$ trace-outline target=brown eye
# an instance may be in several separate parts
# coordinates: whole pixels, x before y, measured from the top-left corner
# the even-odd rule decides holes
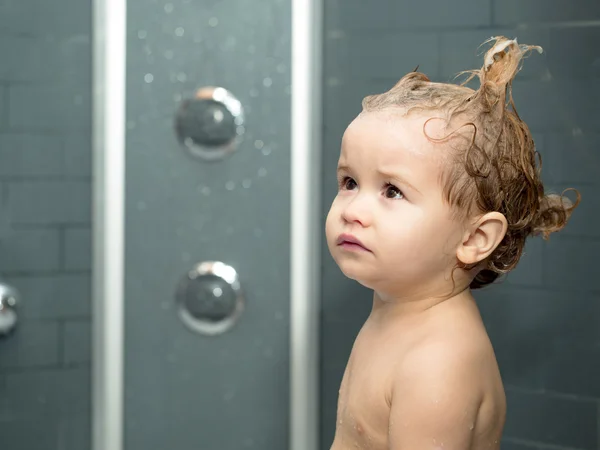
[[[391,199],[402,199],[404,196],[400,189],[395,186],[391,184],[386,185],[385,197]]]
[[[357,182],[356,184],[355,180],[350,177],[344,177],[341,181],[340,185],[341,189],[346,190],[352,190],[356,188],[357,186]]]

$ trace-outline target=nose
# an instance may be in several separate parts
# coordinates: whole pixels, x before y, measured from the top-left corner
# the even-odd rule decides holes
[[[353,223],[357,224],[363,227],[369,226],[372,221],[372,209],[364,195],[357,195],[345,205],[342,211],[342,218],[345,222],[350,224]]]

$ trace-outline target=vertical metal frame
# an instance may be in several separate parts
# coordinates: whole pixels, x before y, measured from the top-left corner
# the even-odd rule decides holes
[[[319,450],[319,366],[320,290],[320,207],[321,189],[319,181],[321,177],[322,67],[323,0],[292,0],[292,102],[291,125],[291,269],[290,368],[290,450]]]
[[[123,387],[124,369],[123,364],[124,342],[124,225],[125,173],[126,29],[126,0],[93,0],[93,123],[92,127],[93,163],[93,213],[92,221],[93,249],[92,296],[92,450],[123,450]]]

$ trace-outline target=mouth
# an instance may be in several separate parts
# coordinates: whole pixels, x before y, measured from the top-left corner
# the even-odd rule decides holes
[[[336,243],[338,246],[350,251],[362,251],[371,252],[359,239],[349,234],[343,234],[338,237]]]

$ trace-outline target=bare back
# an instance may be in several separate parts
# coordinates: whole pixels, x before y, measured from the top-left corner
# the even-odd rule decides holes
[[[467,354],[469,362],[461,369],[470,374],[468,378],[439,380],[440,383],[452,383],[446,387],[465,401],[464,416],[451,421],[451,425],[464,428],[463,442],[468,442],[467,446],[455,449],[444,445],[444,441],[436,442],[435,435],[431,439],[432,449],[442,448],[446,450],[499,449],[506,408],[505,395],[494,353],[477,308],[473,300],[457,300],[453,299],[405,320],[391,321],[383,325],[369,318],[361,330],[356,340],[343,378],[339,395],[336,432],[332,450],[362,449],[381,450],[396,449],[390,446],[390,436],[393,429],[395,435],[408,435],[415,432],[413,428],[420,425],[411,422],[411,410],[404,416],[403,423],[394,423],[390,413],[393,407],[402,406],[403,401],[409,402],[400,392],[410,392],[410,386],[402,386],[429,370],[428,361],[438,358],[440,350],[449,356],[449,371],[452,363],[452,354]],[[415,409],[420,407],[419,402],[429,401],[424,398],[415,404]]]

